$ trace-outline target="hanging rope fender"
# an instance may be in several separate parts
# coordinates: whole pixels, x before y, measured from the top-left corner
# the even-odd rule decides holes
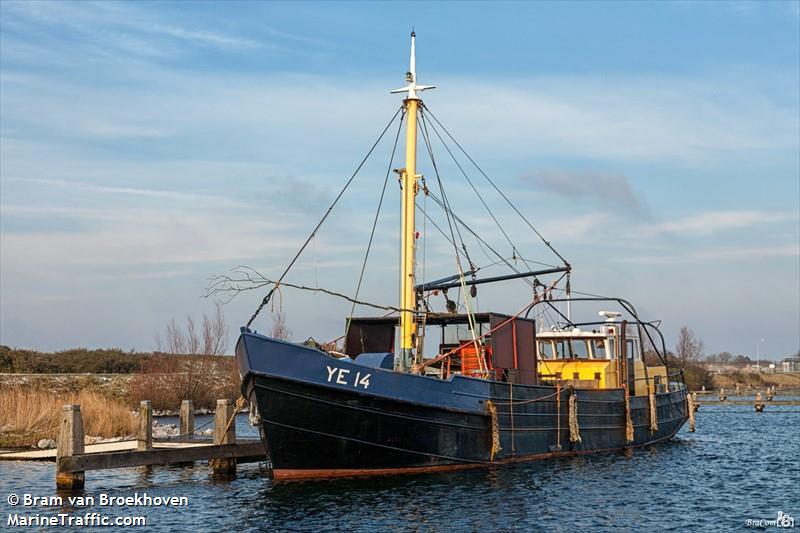
[[[658,432],[657,407],[656,397],[654,392],[650,392],[649,397],[650,426],[651,433]]]
[[[696,399],[695,397],[696,393],[687,393],[687,406],[688,412],[689,426],[690,432],[695,432],[695,419]]]
[[[628,391],[627,386],[624,386],[625,400],[626,431],[626,441],[629,443],[633,442],[634,438],[634,428],[632,423],[630,403],[630,397]]]
[[[577,443],[582,442],[579,429],[577,407],[577,393],[571,388],[568,402],[569,412],[569,436],[570,442]]]
[[[556,386],[556,408],[557,412],[556,417],[556,450],[560,451],[561,447],[560,442],[561,430],[560,428],[561,416],[560,412],[561,408],[561,385],[559,381]]]
[[[487,400],[486,404],[489,412],[491,423],[491,442],[490,461],[494,460],[495,455],[502,451],[500,444],[500,436],[498,420],[496,407],[491,400]]]

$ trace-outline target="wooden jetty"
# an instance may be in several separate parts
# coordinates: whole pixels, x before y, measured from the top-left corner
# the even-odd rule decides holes
[[[140,425],[136,439],[90,445],[84,445],[84,434],[80,405],[68,404],[63,406],[56,449],[13,452],[0,454],[0,460],[35,461],[54,461],[56,465],[56,485],[58,489],[82,489],[85,485],[85,471],[152,465],[184,464],[207,460],[214,473],[229,475],[235,473],[237,462],[266,461],[266,452],[260,439],[236,440],[235,424],[236,409],[230,400],[217,400],[213,441],[185,437],[180,440],[154,441],[152,433],[152,405],[150,401],[141,402],[139,412]],[[189,437],[194,433],[194,411],[190,402],[184,401],[181,407],[181,435]]]

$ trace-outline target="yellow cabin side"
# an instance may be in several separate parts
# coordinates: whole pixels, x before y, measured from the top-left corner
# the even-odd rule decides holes
[[[616,369],[613,361],[605,360],[562,360],[540,359],[538,362],[538,372],[545,378],[550,377],[554,379],[590,381],[595,381],[597,384],[597,388],[613,388],[617,387]]]

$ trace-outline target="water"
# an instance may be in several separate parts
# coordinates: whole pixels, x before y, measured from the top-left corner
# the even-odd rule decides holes
[[[745,529],[746,519],[775,519],[779,511],[792,516],[800,529],[800,407],[767,405],[767,412],[757,415],[751,406],[703,405],[698,413],[698,431],[692,434],[685,427],[672,442],[631,452],[589,456],[443,474],[283,484],[269,482],[263,464],[241,464],[235,480],[214,479],[205,464],[192,467],[150,467],[88,472],[85,495],[130,496],[145,492],[151,496],[187,496],[189,506],[169,509],[146,507],[105,507],[77,508],[69,512],[79,516],[95,510],[108,516],[146,515],[148,531],[477,531],[552,531],[637,529],[728,531]],[[0,462],[0,530],[7,530],[8,493],[48,496],[55,494],[53,464]],[[57,514],[59,507],[14,508],[23,514]],[[239,420],[239,428],[244,431],[246,421]],[[198,417],[198,425],[207,419]]]

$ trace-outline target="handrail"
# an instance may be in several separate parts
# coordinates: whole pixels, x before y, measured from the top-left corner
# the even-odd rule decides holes
[[[644,332],[662,363],[666,368],[669,376],[669,365],[666,359],[666,349],[663,335],[658,327],[652,322],[643,322],[639,317],[633,304],[623,298],[613,297],[572,297],[568,298],[557,298],[540,301],[535,301],[530,305],[525,313],[525,318],[528,318],[530,311],[535,307],[541,303],[547,303],[551,305],[555,302],[577,302],[581,301],[590,302],[600,302],[605,301],[612,302],[616,302],[624,309],[634,317],[636,326],[640,333],[639,340],[640,353],[644,354],[643,345],[643,337],[642,332]],[[663,354],[658,348],[648,329],[648,326],[656,331],[659,335],[663,352]],[[680,373],[683,381],[683,370],[681,369]]]

